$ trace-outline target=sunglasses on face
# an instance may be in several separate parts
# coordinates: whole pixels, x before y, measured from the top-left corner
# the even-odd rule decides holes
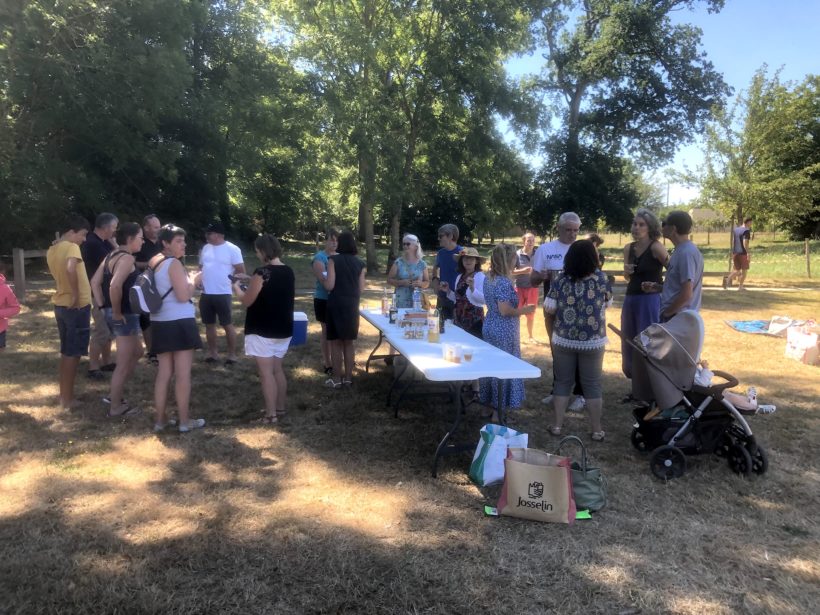
[[[413,246],[414,244],[410,242],[404,242],[403,245],[405,247]]]

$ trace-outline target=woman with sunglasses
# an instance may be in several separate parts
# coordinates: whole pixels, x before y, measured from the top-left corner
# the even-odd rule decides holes
[[[413,308],[413,293],[416,288],[425,289],[429,287],[429,274],[427,265],[423,259],[424,255],[417,236],[410,234],[405,234],[402,241],[403,253],[393,264],[388,274],[388,283],[396,287],[396,308]]]

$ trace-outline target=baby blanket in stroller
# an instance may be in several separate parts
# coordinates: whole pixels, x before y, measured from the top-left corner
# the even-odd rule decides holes
[[[650,325],[635,338],[634,342],[644,350],[645,356],[640,353],[634,353],[633,361],[632,390],[633,397],[639,400],[650,401],[654,399],[660,409],[672,408],[682,400],[685,392],[691,390],[694,382],[697,365],[702,349],[704,334],[703,322],[698,312],[687,310],[678,314],[667,322]]]

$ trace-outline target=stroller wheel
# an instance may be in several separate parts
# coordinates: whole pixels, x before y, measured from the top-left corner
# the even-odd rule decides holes
[[[750,454],[752,464],[751,469],[752,472],[758,475],[762,475],[767,471],[768,465],[768,457],[766,451],[761,446],[757,445],[755,448],[755,452]]]
[[[719,457],[724,458],[728,457],[729,451],[731,447],[735,444],[735,439],[727,433],[724,433],[715,448],[714,453]]]
[[[631,435],[631,443],[635,449],[642,453],[646,453],[648,450],[647,443],[643,435],[637,428],[633,428]]]
[[[686,467],[686,459],[684,453],[679,449],[673,446],[665,445],[655,449],[652,454],[650,460],[650,468],[653,474],[658,478],[665,480],[670,480],[681,477],[685,473]]]
[[[727,457],[729,466],[733,472],[744,476],[748,476],[752,470],[753,464],[751,456],[744,446],[738,443],[735,443],[729,448]]]

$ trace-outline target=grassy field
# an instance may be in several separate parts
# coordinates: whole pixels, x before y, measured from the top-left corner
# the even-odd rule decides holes
[[[391,378],[384,364],[357,374],[351,392],[323,389],[317,325],[311,323],[308,345],[292,349],[285,361],[290,384],[289,417],[274,429],[250,423],[263,405],[253,363],[208,367],[199,355],[194,367],[193,414],[209,420],[205,430],[185,435],[150,433],[154,368],[142,363],[125,394],[147,410],[127,420],[104,419],[106,384],[79,377],[80,408],[65,414],[56,409],[56,330],[45,287],[35,291],[23,313],[10,324],[9,347],[0,357],[0,609],[9,613],[55,612],[144,613],[473,613],[485,611],[532,613],[762,613],[793,614],[813,612],[820,603],[820,465],[815,447],[820,437],[820,369],[783,359],[784,340],[734,332],[722,320],[767,318],[778,313],[800,318],[820,317],[820,283],[752,277],[750,292],[721,291],[717,277],[707,281],[703,311],[707,329],[704,358],[757,389],[760,401],[778,405],[777,414],[751,418],[752,429],[771,456],[767,475],[746,480],[731,473],[724,461],[712,456],[691,457],[687,475],[666,485],[650,476],[647,459],[630,446],[630,408],[616,403],[629,389],[620,372],[620,345],[612,339],[605,358],[604,444],[590,443],[586,421],[569,420],[566,430],[582,437],[609,480],[610,505],[591,520],[570,527],[483,516],[483,505],[496,503],[498,488],[478,489],[466,478],[470,455],[445,458],[437,480],[429,476],[434,447],[448,425],[450,407],[442,403],[407,404],[395,420],[383,404]],[[550,389],[551,360],[546,346],[523,346],[523,358],[539,366],[546,376],[527,383],[527,403],[510,422],[531,435],[531,446],[551,450],[557,442],[546,432],[550,413],[538,402]],[[299,273],[298,307],[311,315],[307,258],[290,250],[289,259]],[[361,366],[376,339],[376,332],[363,324],[357,358]],[[384,276],[372,278],[366,300],[376,304]],[[464,437],[476,441],[481,422],[471,413]],[[619,304],[608,313],[610,322],[619,323]],[[543,324],[536,318],[536,337],[545,340]]]

